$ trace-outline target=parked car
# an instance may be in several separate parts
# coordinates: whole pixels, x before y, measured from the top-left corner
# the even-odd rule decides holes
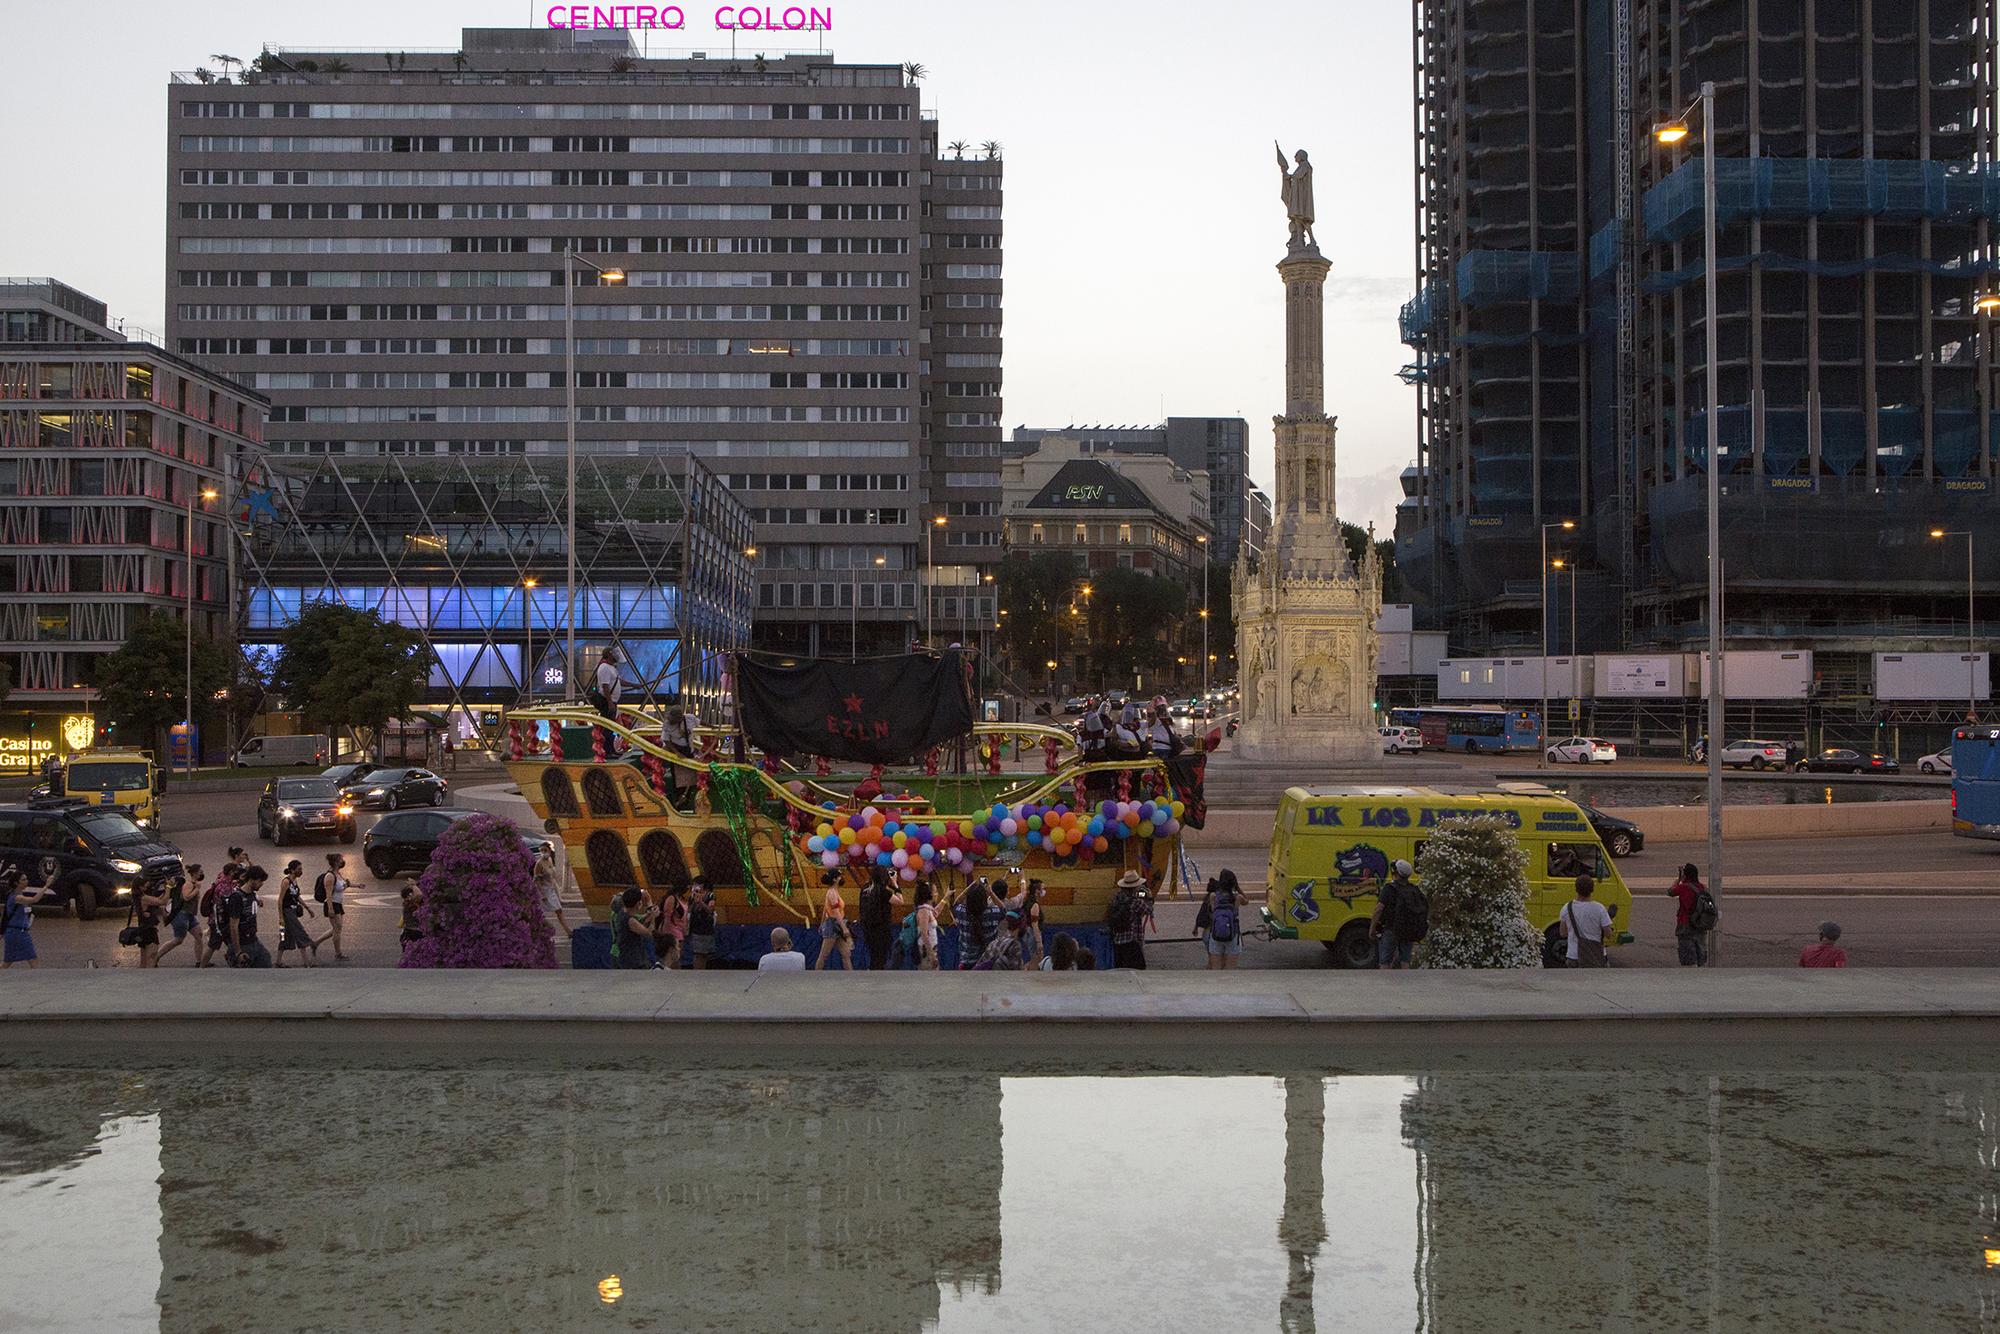
[[[1383,754],[1418,753],[1424,748],[1421,732],[1417,728],[1406,726],[1382,726],[1377,728]]]
[[[1871,752],[1866,753],[1844,748],[1829,748],[1797,764],[1797,770],[1803,772],[1851,773],[1892,773],[1901,771],[1899,764],[1893,757]]]
[[[1950,775],[1953,771],[1950,748],[1948,747],[1940,751],[1923,756],[1916,762],[1920,772],[1926,774],[1941,773]]]
[[[1623,858],[1641,850],[1644,844],[1644,833],[1640,826],[1630,821],[1609,814],[1588,804],[1577,803],[1609,854],[1615,858]]]
[[[393,810],[411,806],[443,806],[447,799],[449,785],[446,780],[423,768],[389,767],[376,770],[341,787],[341,797],[357,808],[377,808]]]
[[[392,813],[377,821],[362,841],[363,861],[378,879],[388,879],[403,873],[421,873],[427,866],[443,833],[453,823],[480,813],[472,809],[444,808]],[[536,835],[523,834],[520,841],[532,855],[553,844],[550,840]]]
[[[354,844],[358,833],[354,806],[343,798],[338,784],[326,777],[274,779],[265,785],[257,807],[257,830],[259,838],[272,840],[279,847],[316,835],[336,836],[341,843]]]
[[[371,762],[344,762],[324,769],[320,776],[331,780],[339,787],[347,787],[383,767]]]
[[[1578,736],[1573,736],[1553,743],[1547,750],[1547,760],[1552,763],[1564,762],[1583,763],[1610,763],[1618,759],[1615,745],[1603,739]]]
[[[92,920],[100,910],[122,901],[129,904],[134,888],[181,876],[182,860],[178,849],[137,825],[122,808],[97,806],[82,798],[57,798],[20,805],[0,806],[0,867],[25,871],[32,885],[54,884],[56,893],[47,906],[69,905],[79,920]]]
[[[1723,767],[1738,768],[1747,767],[1760,771],[1770,768],[1785,768],[1790,758],[1786,742],[1750,739],[1733,741],[1725,745],[1719,758]]]

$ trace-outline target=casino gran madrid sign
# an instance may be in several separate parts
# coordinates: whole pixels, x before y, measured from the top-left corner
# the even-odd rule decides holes
[[[552,29],[615,29],[631,31],[685,31],[689,24],[688,11],[681,6],[633,4],[601,5],[547,5],[543,12],[544,23]],[[706,12],[715,31],[735,32],[830,32],[833,26],[830,6],[768,5],[719,5],[709,11],[698,5],[693,8],[698,16]]]

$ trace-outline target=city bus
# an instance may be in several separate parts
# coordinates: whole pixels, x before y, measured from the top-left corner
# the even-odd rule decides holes
[[[1536,711],[1491,708],[1427,706],[1391,709],[1389,724],[1415,727],[1420,731],[1426,749],[1445,749],[1475,753],[1493,753],[1518,750],[1536,751],[1541,743],[1541,719]]]
[[[2000,840],[2000,727],[1981,725],[1955,728],[1951,752],[1952,771],[1952,833],[1957,836]]]

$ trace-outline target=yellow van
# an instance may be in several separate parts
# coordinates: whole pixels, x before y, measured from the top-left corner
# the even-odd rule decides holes
[[[70,755],[62,770],[59,795],[79,797],[100,805],[128,807],[134,822],[156,833],[160,827],[159,797],[164,788],[164,775],[155,764],[152,752],[134,748],[95,748]]]
[[[1280,800],[1271,846],[1264,917],[1274,937],[1324,942],[1338,967],[1365,968],[1375,965],[1369,929],[1378,889],[1398,859],[1411,862],[1417,883],[1422,882],[1422,848],[1430,830],[1443,820],[1460,816],[1497,815],[1511,823],[1527,856],[1528,918],[1550,940],[1561,908],[1574,897],[1574,877],[1587,872],[1597,881],[1595,895],[1621,927],[1630,923],[1632,894],[1580,809],[1565,797],[1492,791],[1464,794],[1414,787],[1344,787],[1289,788]],[[1630,930],[1621,930],[1612,944],[1631,943]]]

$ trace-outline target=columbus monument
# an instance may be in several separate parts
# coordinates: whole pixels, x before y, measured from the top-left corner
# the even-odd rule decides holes
[[[1341,537],[1335,503],[1335,420],[1324,412],[1323,287],[1331,266],[1316,247],[1311,165],[1303,149],[1288,163],[1281,147],[1277,156],[1289,228],[1288,251],[1277,267],[1285,292],[1285,402],[1283,414],[1274,418],[1276,474],[1273,527],[1259,560],[1240,555],[1232,577],[1243,717],[1233,752],[1244,761],[1375,768],[1382,762],[1372,711],[1381,576],[1371,541],[1357,569]]]

